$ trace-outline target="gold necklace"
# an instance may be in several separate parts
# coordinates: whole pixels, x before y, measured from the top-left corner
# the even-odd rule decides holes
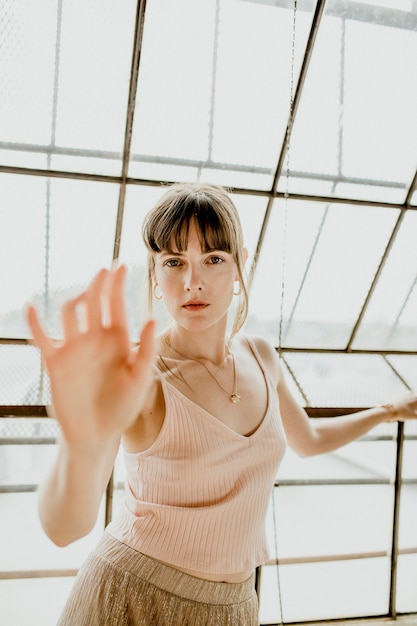
[[[164,336],[163,339],[164,343],[176,353],[177,355],[186,360],[191,360],[196,362],[203,366],[219,387],[228,397],[230,401],[234,404],[238,404],[241,400],[241,396],[237,392],[237,381],[234,354],[230,350],[230,354],[232,358],[233,370],[233,389],[231,393],[226,389],[222,385],[204,362],[198,359],[186,356],[177,350],[170,342],[167,336]]]

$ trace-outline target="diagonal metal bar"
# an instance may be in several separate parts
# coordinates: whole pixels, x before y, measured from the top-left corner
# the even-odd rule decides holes
[[[269,194],[269,197],[255,252],[251,268],[249,274],[249,289],[252,282],[264,240],[272,208],[278,181],[282,172],[287,152],[291,131],[301,98],[302,91],[312,55],[315,42],[326,3],[326,0],[318,0],[313,18],[312,23],[296,88],[283,139],[281,145],[281,149]]]
[[[394,243],[404,218],[406,210],[403,208],[400,213],[394,227],[378,267],[375,275],[360,312],[355,323],[346,347],[346,352],[351,352],[353,343],[362,321],[366,312],[375,290]]]
[[[312,56],[314,47],[321,21],[324,11],[326,0],[318,0],[312,22],[309,35],[306,46],[302,64],[294,95],[292,106],[292,110],[290,111],[278,161],[272,184],[271,193],[275,191],[280,176],[282,172],[289,144],[288,138],[290,138],[292,129],[301,99],[302,92],[307,74],[308,69]]]
[[[122,167],[116,224],[113,254],[113,262],[119,258],[121,238],[129,164],[135,109],[138,80],[142,46],[144,25],[146,6],[146,0],[138,0],[136,16],[129,88],[128,102],[126,119]],[[114,468],[105,491],[105,517],[104,524],[106,527],[112,518],[113,500]]]
[[[138,81],[143,35],[146,6],[146,0],[138,0],[134,36],[128,99],[123,152],[121,178],[120,184],[118,205],[114,245],[113,256],[113,261],[117,260],[119,256],[120,246],[126,191],[131,145]]]
[[[405,204],[408,208],[410,206],[412,197],[414,193],[417,189],[417,169],[410,186],[405,200]]]

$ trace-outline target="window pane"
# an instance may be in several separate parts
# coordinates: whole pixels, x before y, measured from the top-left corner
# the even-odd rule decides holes
[[[2,2],[2,58],[0,81],[2,96],[0,104],[0,149],[3,153],[2,163],[58,169],[120,174],[120,161],[123,147],[136,3],[132,0],[119,3],[113,0],[57,2],[42,0],[35,3],[25,0],[21,2]]]
[[[409,68],[417,64],[416,7],[410,5],[404,10],[397,6],[390,8],[375,8],[354,2],[334,3],[328,3],[318,34],[293,129],[290,154],[290,166],[296,175],[292,188],[297,192],[297,181],[313,172],[330,177],[336,181],[331,194],[350,197],[349,186],[353,196],[364,199],[385,201],[389,198],[404,201],[407,188],[414,175],[417,162],[414,147],[414,139],[417,133],[417,121],[413,113],[417,106],[417,83],[410,80]],[[388,189],[384,192],[382,181],[386,181]],[[337,183],[348,185],[342,189]]]
[[[311,406],[320,407],[368,407],[387,402],[398,396],[405,394],[407,390],[382,357],[375,355],[337,354],[309,354],[287,353],[284,357],[294,372]]]
[[[279,326],[278,321],[282,309],[283,316],[282,333],[282,345],[294,347],[328,347],[343,348],[348,342],[356,319],[362,307],[395,222],[396,212],[391,210],[379,211],[366,207],[331,205],[286,201],[278,201],[274,205],[260,257],[253,287],[251,313],[261,319],[270,339],[277,343]]]
[[[400,555],[398,562],[397,600],[397,608],[400,613],[417,613],[417,596],[416,591],[417,569],[417,554],[413,554],[411,555]]]
[[[58,578],[0,580],[0,618],[2,623],[8,626],[21,626],[25,624],[40,624],[44,626],[56,626],[63,607],[74,581],[72,577]]]
[[[364,317],[352,347],[369,349],[376,348],[390,350],[417,350],[417,273],[416,264],[417,212],[409,211],[405,216]]]
[[[81,291],[102,266],[111,266],[115,233],[118,190],[118,185],[59,179],[41,179],[30,177],[22,183],[21,176],[4,176],[5,184],[1,187],[0,218],[0,257],[3,267],[13,269],[1,273],[0,285],[5,296],[0,306],[1,335],[8,337],[29,336],[24,316],[26,302],[30,301],[36,304],[49,323],[49,332],[60,334],[60,317],[59,306],[65,300]]]
[[[284,566],[280,567],[279,574],[280,585],[283,602],[283,616],[287,623],[316,620],[344,618],[374,615],[386,615],[388,607],[390,563],[388,559],[364,559],[339,563],[330,563]],[[273,567],[264,567],[262,574],[262,586],[260,602],[260,610],[261,624],[280,624],[280,619],[276,573]]]
[[[39,350],[33,346],[25,345],[9,345],[0,345],[0,404],[5,405],[34,405],[47,404],[50,399],[50,394],[49,379],[41,362]]]
[[[291,65],[288,59],[292,35],[292,10],[238,0],[221,0],[218,4],[209,0],[183,0],[173,3],[168,0],[155,0],[147,3],[147,9],[132,148],[135,156],[129,175],[154,178],[172,178],[172,166],[178,165],[177,178],[191,180],[202,173],[207,180],[234,186],[250,187],[254,185],[264,188],[270,187],[288,117]],[[297,34],[301,46],[296,48],[295,75],[300,65],[302,45],[306,40],[312,13],[303,11],[298,18]]]

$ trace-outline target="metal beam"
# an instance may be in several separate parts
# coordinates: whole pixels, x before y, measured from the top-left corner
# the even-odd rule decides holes
[[[289,114],[284,136],[281,142],[281,148],[270,191],[267,205],[257,244],[249,274],[249,289],[252,283],[261,251],[264,241],[267,228],[271,213],[275,195],[279,178],[281,174],[289,145],[291,136],[291,132],[298,108],[301,97],[302,91],[313,50],[320,23],[323,13],[326,0],[318,0],[312,23],[296,88],[294,96],[291,100]]]
[[[138,0],[134,36],[134,43],[132,57],[127,110],[123,151],[121,176],[116,224],[116,228],[114,241],[113,260],[117,260],[119,256],[123,219],[126,192],[128,172],[130,160],[131,146],[137,91],[139,70],[141,55],[146,5],[146,0]]]

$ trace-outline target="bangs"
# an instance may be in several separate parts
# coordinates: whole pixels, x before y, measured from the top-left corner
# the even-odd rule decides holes
[[[230,218],[221,207],[214,205],[202,192],[195,195],[177,198],[178,201],[162,208],[151,224],[148,223],[146,242],[151,252],[157,253],[164,251],[169,253],[186,251],[188,244],[188,237],[191,221],[195,224],[202,251],[221,250],[233,254],[236,246],[236,238]]]

